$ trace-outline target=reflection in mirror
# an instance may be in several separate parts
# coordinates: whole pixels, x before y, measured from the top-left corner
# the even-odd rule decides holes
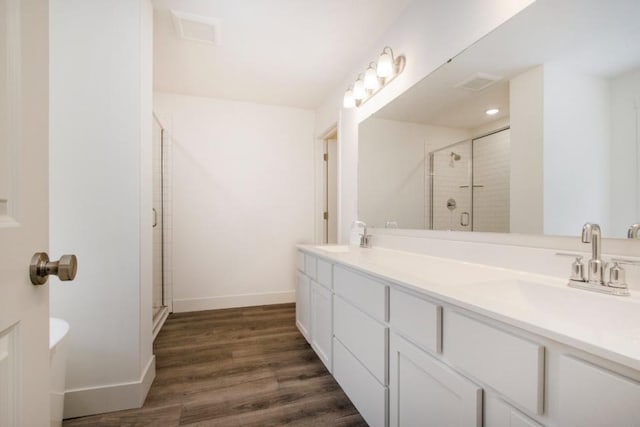
[[[637,0],[595,1],[539,0],[444,65],[359,125],[358,217],[375,227],[563,235],[576,235],[584,222],[599,222],[606,237],[626,238],[629,225],[640,221],[639,131],[640,123],[640,4]]]

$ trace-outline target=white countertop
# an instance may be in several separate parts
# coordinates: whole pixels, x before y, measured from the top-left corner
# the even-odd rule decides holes
[[[449,303],[601,357],[640,371],[640,296],[633,292],[631,297],[612,296],[568,287],[567,280],[476,264],[406,252],[381,248],[362,249],[352,245],[346,252],[333,251],[331,245],[325,250],[321,246],[298,245],[301,250],[380,278],[397,285]]]

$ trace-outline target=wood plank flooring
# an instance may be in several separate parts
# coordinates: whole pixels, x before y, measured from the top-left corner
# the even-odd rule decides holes
[[[154,344],[157,370],[154,382],[142,408],[67,420],[63,426],[267,426],[363,426],[367,425],[295,326],[295,306],[291,304],[183,313],[170,315]]]

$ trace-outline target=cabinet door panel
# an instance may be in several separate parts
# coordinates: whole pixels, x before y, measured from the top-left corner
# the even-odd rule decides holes
[[[375,378],[351,353],[338,339],[334,338],[334,377],[368,424],[372,427],[385,427],[387,424],[387,388],[380,384]]]
[[[303,274],[298,272],[297,276],[296,299],[296,325],[305,338],[310,341],[310,285],[310,279]]]
[[[571,357],[563,356],[560,359],[558,377],[558,415],[559,425],[566,427],[588,426],[593,427],[603,426],[636,427],[640,426],[640,383],[601,368]]]
[[[452,370],[442,363],[399,336],[392,333],[390,343],[390,427],[428,425],[443,427],[457,427],[482,426],[482,389],[473,383]]]
[[[484,414],[485,420],[484,427],[541,427],[541,425],[512,407],[501,399],[494,396],[487,396],[485,393],[484,406]]]
[[[313,348],[316,352],[329,371],[332,372],[332,337],[333,333],[332,326],[332,296],[331,292],[322,286],[311,280],[311,333],[312,337],[311,344]]]

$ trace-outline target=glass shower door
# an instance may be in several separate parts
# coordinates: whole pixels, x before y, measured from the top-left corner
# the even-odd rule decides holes
[[[153,270],[152,274],[153,286],[152,291],[153,311],[153,316],[154,320],[159,317],[165,305],[164,299],[163,260],[164,260],[163,253],[163,139],[164,131],[157,120],[154,117],[153,126],[152,170],[153,176],[153,193],[152,198],[153,220],[152,241],[153,239]]]
[[[474,140],[473,141],[473,231],[492,232],[503,232],[508,233],[510,229],[510,130],[506,129]]]
[[[472,213],[472,141],[464,141],[430,153],[430,163],[431,173],[430,221],[431,229],[440,230],[471,231],[473,222]]]

